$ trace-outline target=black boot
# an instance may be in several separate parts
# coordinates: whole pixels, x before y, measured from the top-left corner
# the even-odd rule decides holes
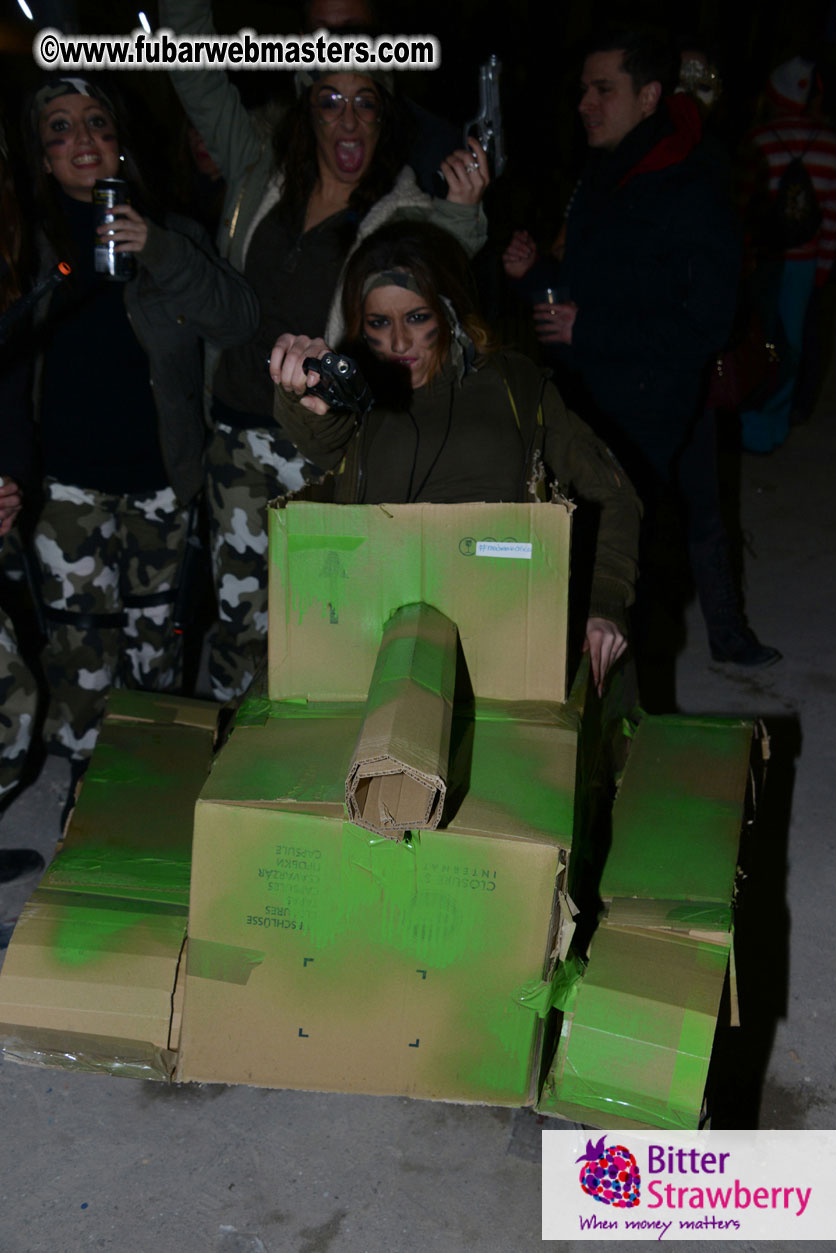
[[[772,647],[761,644],[755,634],[745,622],[741,622],[724,628],[712,628],[708,633],[712,660],[753,668],[763,668],[773,665],[782,659],[782,652]]]
[[[753,668],[763,668],[774,664],[783,658],[778,649],[762,644],[747,623],[742,609],[725,534],[717,533],[714,537],[689,545],[692,570],[707,630],[712,660]]]
[[[43,870],[45,863],[43,857],[33,849],[5,849],[0,851],[0,884],[9,883],[21,877]]]

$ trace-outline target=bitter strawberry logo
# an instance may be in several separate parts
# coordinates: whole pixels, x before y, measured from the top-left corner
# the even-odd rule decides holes
[[[582,1190],[598,1202],[618,1208],[631,1208],[639,1205],[640,1193],[640,1172],[634,1156],[624,1145],[612,1145],[605,1147],[606,1135],[595,1144],[589,1139],[585,1154],[575,1162],[584,1162],[579,1178]]]

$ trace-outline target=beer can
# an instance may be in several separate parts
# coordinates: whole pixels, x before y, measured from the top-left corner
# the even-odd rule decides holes
[[[117,253],[115,242],[98,234],[98,227],[104,224],[109,225],[115,221],[113,209],[117,204],[130,204],[130,193],[129,184],[124,180],[116,178],[97,179],[93,189],[94,219],[96,232],[94,247],[94,268],[96,273],[106,280],[124,282],[134,277],[136,266],[134,253]]]

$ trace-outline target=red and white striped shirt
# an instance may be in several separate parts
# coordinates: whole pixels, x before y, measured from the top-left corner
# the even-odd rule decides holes
[[[813,184],[821,213],[821,225],[815,236],[805,244],[787,251],[785,257],[791,260],[816,260],[816,284],[821,286],[826,280],[836,257],[836,131],[826,124],[802,115],[786,115],[758,127],[749,133],[748,140],[767,167],[769,195],[775,197],[783,173],[793,158],[800,156]]]

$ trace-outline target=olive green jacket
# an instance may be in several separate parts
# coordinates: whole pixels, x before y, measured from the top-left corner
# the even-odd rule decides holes
[[[609,619],[626,628],[626,607],[634,601],[641,507],[632,485],[611,452],[582,420],[566,408],[559,393],[544,372],[520,354],[502,352],[488,358],[479,371],[490,371],[496,378],[495,414],[517,425],[522,437],[518,500],[543,498],[546,485],[551,495],[571,500],[576,494],[582,504],[598,510],[598,525],[588,615]],[[336,477],[335,500],[345,503],[358,499],[361,468],[361,427],[349,412],[332,410],[320,417],[298,403],[298,398],[276,387],[274,414],[279,424],[306,457]],[[363,441],[368,448],[381,428],[386,412],[374,408],[367,417]],[[400,503],[386,496],[386,483],[367,483],[364,487],[364,499]],[[453,420],[468,407],[470,374],[462,381],[453,412]],[[469,466],[460,465],[461,498],[470,498],[465,489]],[[447,482],[457,468],[442,465]],[[457,503],[454,499],[433,498],[436,503]],[[448,404],[439,390],[439,404]]]

